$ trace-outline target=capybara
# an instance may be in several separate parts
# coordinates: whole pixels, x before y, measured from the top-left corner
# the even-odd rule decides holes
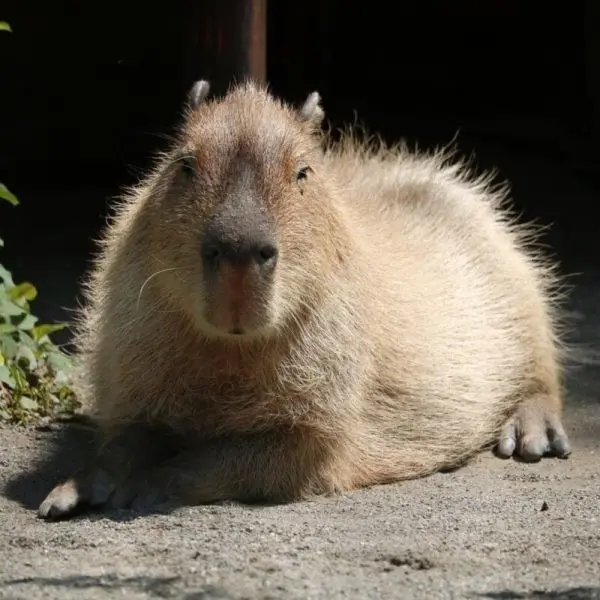
[[[540,250],[536,230],[513,217],[506,188],[493,186],[490,177],[473,177],[466,165],[444,151],[422,153],[359,137],[351,127],[337,140],[323,129],[319,93],[311,93],[301,108],[285,103],[261,86],[249,82],[233,86],[223,98],[209,98],[209,83],[201,80],[193,86],[180,129],[172,145],[142,182],[123,196],[102,239],[101,250],[88,281],[76,341],[84,394],[90,399],[100,435],[94,462],[51,491],[38,510],[43,518],[67,517],[82,507],[154,507],[165,503],[194,504],[227,500],[286,502],[417,477],[460,466],[481,450],[494,447],[499,455],[538,461],[543,455],[569,456],[569,442],[561,423],[564,351],[560,314],[561,284],[554,264]]]

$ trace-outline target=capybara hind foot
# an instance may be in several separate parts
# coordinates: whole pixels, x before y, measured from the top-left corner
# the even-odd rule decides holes
[[[532,397],[521,404],[515,415],[507,421],[502,430],[496,450],[496,454],[502,458],[516,456],[528,462],[534,462],[540,460],[543,456],[568,457],[571,453],[570,443],[561,421],[559,405],[551,396],[541,394]]]

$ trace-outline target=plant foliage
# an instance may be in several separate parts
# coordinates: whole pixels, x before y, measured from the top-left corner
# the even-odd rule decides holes
[[[50,417],[73,412],[80,405],[71,386],[72,366],[71,358],[52,342],[50,335],[64,328],[66,324],[41,324],[31,312],[30,304],[37,296],[37,289],[29,282],[15,284],[11,273],[0,262],[0,420],[22,422],[30,421],[40,417]],[[4,185],[0,183],[0,201],[4,200],[16,207],[19,203],[17,197]],[[0,20],[0,31],[11,31],[9,24]],[[0,249],[5,245],[0,237]]]
[[[24,422],[43,416],[56,416],[61,413],[70,413],[78,407],[79,403],[71,386],[72,363],[70,357],[53,343],[50,336],[55,332],[64,329],[65,324],[41,324],[31,312],[30,305],[37,295],[37,289],[29,282],[15,283],[10,272],[0,263],[0,420]],[[0,184],[0,197],[14,205],[18,204],[16,197]],[[4,245],[0,238],[0,246]]]

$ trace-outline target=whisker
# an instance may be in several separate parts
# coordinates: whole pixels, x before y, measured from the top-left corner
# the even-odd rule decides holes
[[[176,268],[177,272],[175,273],[181,282],[186,283],[186,282],[180,274],[180,272],[187,272],[185,271],[193,272],[197,269],[197,265],[191,263],[187,265],[179,266]],[[164,265],[166,264],[160,257],[153,255],[153,259],[158,263]]]
[[[139,308],[141,297],[146,285],[156,276],[166,272],[179,270],[176,266],[171,268],[168,268],[160,270],[154,273],[147,278],[144,282],[140,288],[137,300],[137,308]]]

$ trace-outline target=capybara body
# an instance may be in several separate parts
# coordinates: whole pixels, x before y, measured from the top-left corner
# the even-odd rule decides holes
[[[571,451],[560,421],[562,401],[562,349],[558,330],[557,287],[552,267],[537,251],[531,229],[515,223],[505,207],[506,192],[472,176],[443,153],[425,155],[360,140],[350,131],[336,144],[319,129],[323,113],[313,93],[301,109],[290,108],[253,83],[237,86],[220,100],[207,100],[208,84],[199,81],[191,93],[191,105],[175,144],[142,183],[125,196],[104,236],[101,253],[90,278],[77,342],[84,381],[103,435],[96,463],[52,491],[39,510],[43,517],[64,516],[83,503],[113,506],[138,505],[170,498],[193,504],[227,499],[287,501],[421,476],[458,465],[493,443],[504,457],[515,453],[533,461],[548,453],[564,457]]]

